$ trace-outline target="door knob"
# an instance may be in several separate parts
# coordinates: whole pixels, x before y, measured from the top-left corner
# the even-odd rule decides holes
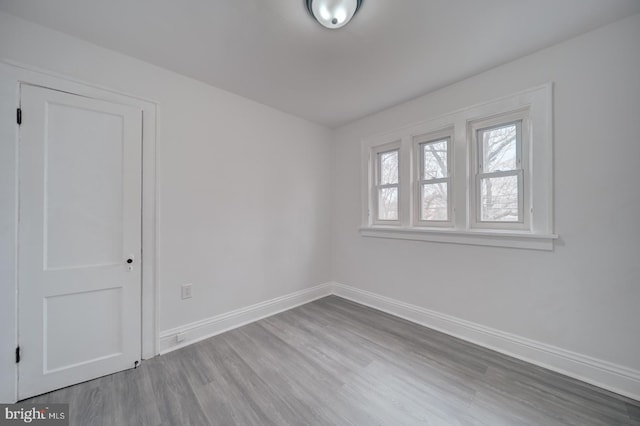
[[[135,257],[134,255],[130,255],[126,260],[127,268],[128,271],[133,271],[133,265],[132,265],[134,261]]]

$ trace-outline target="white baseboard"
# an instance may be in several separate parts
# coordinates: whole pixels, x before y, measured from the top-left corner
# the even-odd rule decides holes
[[[560,373],[631,398],[640,401],[640,371],[601,360],[471,322],[343,284],[330,282],[209,318],[160,332],[160,354],[164,354],[216,335],[332,294],[379,310],[516,358]],[[177,334],[182,334],[185,339],[181,342],[177,342]]]
[[[516,358],[563,374],[636,400],[640,400],[640,371],[635,370],[529,339],[440,313],[346,285],[333,283],[333,294],[413,322]]]
[[[160,354],[164,354],[224,332],[293,308],[332,294],[333,283],[326,283],[320,285],[232,311],[161,332],[160,337]],[[184,340],[178,343],[177,338],[178,333],[184,335]]]

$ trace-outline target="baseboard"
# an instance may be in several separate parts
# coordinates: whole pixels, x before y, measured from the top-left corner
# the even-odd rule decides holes
[[[295,307],[332,294],[333,283],[327,283],[296,292],[222,314],[161,332],[160,337],[160,354],[164,354],[224,332],[290,309]],[[180,333],[185,339],[178,343],[176,338]]]
[[[290,309],[332,294],[379,310],[410,321],[519,359],[594,385],[633,399],[640,401],[640,372],[629,368],[505,332],[380,295],[340,283],[330,282],[219,315],[161,332],[160,337],[160,354],[164,354],[213,336]],[[178,334],[183,334],[184,340],[178,343],[176,338]]]
[[[405,319],[516,358],[560,373],[636,400],[640,400],[640,371],[635,370],[553,346],[440,313],[346,285],[333,283],[333,294]]]

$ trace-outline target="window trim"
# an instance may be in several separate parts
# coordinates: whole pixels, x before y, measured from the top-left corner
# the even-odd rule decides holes
[[[413,196],[413,224],[417,227],[453,227],[455,222],[453,204],[454,194],[453,169],[453,147],[454,136],[453,127],[449,127],[445,129],[413,136],[413,154],[414,162],[413,166],[414,172],[413,181],[414,187],[412,192]],[[425,184],[434,184],[446,181],[447,185],[447,212],[448,220],[423,220],[421,212],[422,208],[422,189]],[[432,143],[442,142],[444,139],[447,143],[447,176],[443,178],[429,179],[424,179],[424,157],[423,146]]]
[[[510,95],[468,107],[424,121],[404,126],[388,132],[363,138],[361,144],[362,203],[360,232],[362,236],[439,242],[543,250],[553,250],[553,241],[559,237],[553,231],[553,139],[552,82]],[[513,228],[504,227],[496,228],[477,227],[474,222],[475,200],[470,193],[474,191],[472,170],[474,166],[469,133],[470,124],[526,111],[529,120],[522,125],[522,134],[528,137],[527,147],[522,150],[521,164],[528,166],[528,176],[524,174],[522,181],[529,192],[523,190],[524,212],[528,213],[529,219],[527,227]],[[452,129],[451,149],[451,192],[450,197],[452,225],[448,227],[434,226],[430,223],[423,227],[416,221],[417,197],[416,176],[417,170],[415,141],[424,135],[435,133],[447,129]],[[399,221],[393,225],[374,223],[371,205],[371,154],[373,148],[390,144],[399,144]]]
[[[383,238],[405,240],[484,246],[550,251],[553,250],[553,242],[560,237],[555,234],[539,234],[517,231],[508,231],[486,230],[481,229],[464,231],[444,228],[426,228],[390,227],[369,227],[360,227],[360,234],[365,237]]]

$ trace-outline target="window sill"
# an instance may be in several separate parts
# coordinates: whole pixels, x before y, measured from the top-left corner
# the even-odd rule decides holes
[[[409,228],[385,226],[360,227],[360,234],[365,237],[385,238],[459,244],[487,246],[553,251],[553,240],[559,239],[557,234],[536,234],[528,232],[501,231],[495,230],[464,230],[421,228]]]

